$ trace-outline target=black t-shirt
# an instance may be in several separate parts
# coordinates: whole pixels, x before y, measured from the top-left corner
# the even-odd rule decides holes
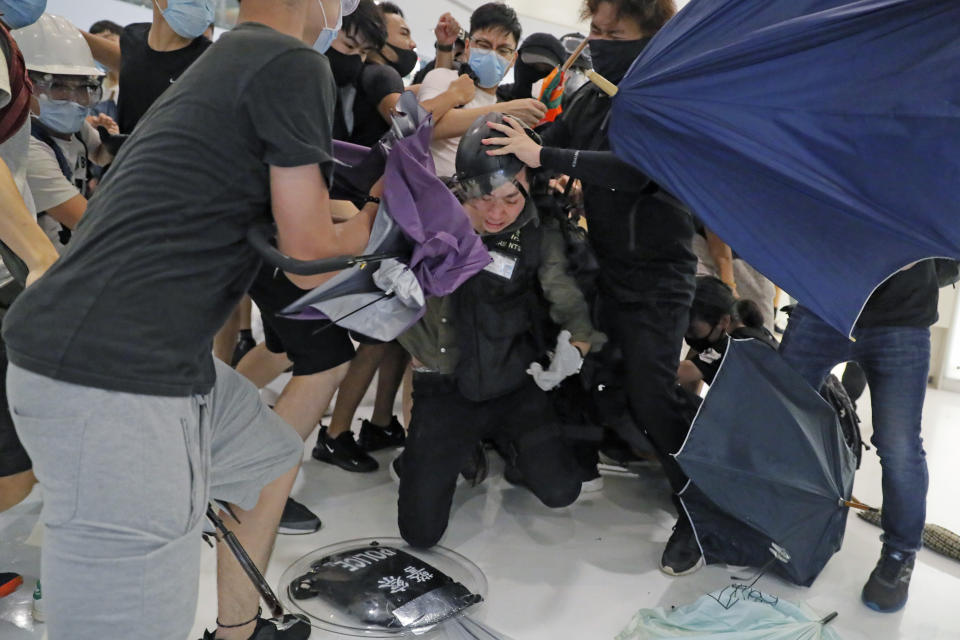
[[[735,339],[755,339],[775,350],[779,349],[779,344],[766,328],[739,327],[731,332],[729,336],[721,340],[717,344],[701,353],[697,354],[692,361],[703,376],[704,380],[708,385],[712,385],[720,366],[731,337]]]
[[[121,133],[130,134],[138,122],[160,95],[173,84],[183,73],[213,43],[204,36],[199,37],[186,47],[173,51],[157,51],[148,46],[148,35],[151,27],[151,23],[135,23],[124,28],[120,41],[122,59],[119,79],[123,90],[120,94],[118,105],[118,123]]]
[[[862,311],[856,326],[866,328],[892,326],[902,326],[926,328],[935,323],[938,318],[939,291],[934,260],[925,260],[905,271],[898,272],[875,290]]]
[[[120,152],[112,168],[90,202],[66,252],[40,281],[25,291],[6,316],[3,331],[11,362],[44,376],[90,387],[152,395],[183,396],[210,391],[215,377],[211,352],[212,340],[255,276],[261,260],[245,240],[251,224],[271,220],[269,168],[320,164],[329,183],[333,166],[330,134],[335,91],[327,59],[299,41],[260,24],[244,23],[223,37],[158,100]]]
[[[364,67],[359,78],[357,94],[354,103],[354,127],[349,141],[364,146],[374,146],[388,130],[389,126],[383,118],[377,108],[381,101],[390,94],[404,92],[404,87],[402,79],[396,70],[388,65],[368,63]]]

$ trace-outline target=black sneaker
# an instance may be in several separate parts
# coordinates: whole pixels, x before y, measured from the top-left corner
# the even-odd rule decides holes
[[[405,431],[396,416],[392,416],[390,424],[385,428],[363,419],[357,441],[359,446],[362,450],[370,452],[392,447],[404,446],[405,440]]]
[[[667,543],[660,561],[660,568],[663,573],[673,576],[683,576],[694,572],[702,566],[703,562],[702,554],[692,527],[687,516],[683,514],[679,518]]]
[[[322,524],[319,518],[304,505],[291,498],[288,498],[284,508],[278,528],[278,533],[289,535],[302,535],[314,533],[320,529]]]
[[[915,562],[915,554],[902,552],[884,545],[882,551],[880,559],[863,588],[861,596],[865,605],[872,610],[884,613],[890,613],[900,610],[907,601],[909,584]]]
[[[260,617],[257,621],[255,629],[249,640],[305,640],[310,637],[311,631],[310,625],[301,619],[297,619],[292,625],[282,630],[279,629],[270,621]],[[216,640],[216,632],[205,631],[201,640]],[[291,622],[295,616],[287,615],[283,617],[285,623]]]
[[[257,344],[250,331],[241,331],[231,359],[231,366],[235,368],[246,353],[253,349]]]
[[[376,471],[379,467],[378,462],[358,446],[351,431],[346,431],[335,438],[329,437],[326,426],[321,426],[316,445],[313,450],[312,455],[316,460],[333,464],[348,471],[365,473]]]

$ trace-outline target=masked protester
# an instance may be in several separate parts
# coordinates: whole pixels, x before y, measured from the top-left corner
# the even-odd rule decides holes
[[[546,106],[530,97],[497,103],[497,87],[517,60],[517,49],[522,29],[515,11],[506,5],[498,2],[492,2],[479,6],[470,17],[470,32],[464,53],[467,63],[461,70],[473,79],[476,89],[474,97],[459,109],[451,109],[442,117],[437,118],[431,148],[438,176],[451,177],[455,171],[455,160],[459,139],[479,116],[496,111],[515,117],[527,126],[535,126],[546,112]],[[418,95],[421,103],[436,97],[448,90],[462,72],[439,68],[428,73],[424,79]]]
[[[518,58],[514,68],[514,82],[511,84],[499,85],[497,94],[499,101],[506,101],[518,98],[530,98],[535,84],[546,77],[565,61],[563,46],[555,36],[545,33],[535,33],[525,38],[518,51]]]
[[[342,20],[342,27],[325,52],[337,87],[339,97],[334,118],[334,137],[339,140],[350,141],[354,140],[354,132],[366,125],[355,117],[355,107],[360,89],[360,79],[366,57],[385,46],[386,32],[383,15],[372,0],[360,0],[355,11]]]
[[[445,532],[458,475],[477,444],[488,438],[502,442],[508,465],[546,506],[562,507],[577,499],[585,475],[562,438],[546,394],[538,384],[546,379],[530,364],[542,357],[546,348],[537,337],[538,308],[547,308],[551,319],[564,330],[553,360],[564,360],[548,368],[560,376],[576,374],[584,353],[601,345],[606,338],[591,326],[585,300],[566,270],[564,244],[558,228],[541,223],[529,194],[526,172],[521,162],[488,157],[480,140],[497,133],[489,131],[487,121],[504,122],[501,114],[482,115],[462,138],[456,160],[455,189],[475,230],[481,235],[494,261],[449,296],[428,300],[425,317],[399,339],[414,358],[413,410],[406,448],[393,465],[400,479],[398,523],[403,539],[418,548],[435,545]]]
[[[718,370],[730,338],[741,339],[756,339],[776,350],[779,346],[772,334],[764,327],[762,314],[757,303],[748,299],[736,300],[730,287],[718,278],[711,276],[697,277],[695,295],[690,312],[690,320],[684,339],[691,348],[686,360],[681,361],[677,374],[677,382],[691,390],[702,381],[711,384]]]
[[[211,41],[203,35],[213,23],[216,0],[153,0],[153,23],[137,23],[126,26],[118,42],[109,38],[84,33],[95,59],[110,71],[119,72],[119,82],[125,88],[117,100],[117,120],[121,133],[129,134],[157,98],[176,81],[195,60],[211,45]]]
[[[675,384],[676,368],[694,294],[696,262],[691,246],[694,229],[690,214],[651,180],[609,152],[608,124],[611,99],[591,84],[579,90],[545,134],[542,147],[521,134],[506,132],[511,139],[490,142],[515,155],[528,165],[581,180],[589,238],[599,261],[599,315],[606,323],[601,327],[621,351],[625,370],[627,398],[635,428],[624,427],[619,435],[636,448],[648,447],[640,432],[653,444],[675,493],[683,489],[686,478],[671,455],[681,447],[686,427],[687,394]],[[672,0],[587,0],[583,16],[591,21],[590,48],[593,67],[613,83],[619,82],[638,54],[674,12]],[[679,520],[661,558],[661,569],[670,576],[690,573],[703,564],[700,551],[687,516],[675,499]]]
[[[113,158],[102,143],[99,134],[86,120],[95,105],[101,101],[103,72],[98,68],[79,30],[64,18],[45,13],[34,25],[13,32],[23,52],[39,109],[38,115],[33,119],[27,178],[40,217],[39,222],[56,246],[62,249],[86,209],[93,164],[104,165]],[[113,133],[118,133],[115,122],[107,116],[98,116],[97,121]]]

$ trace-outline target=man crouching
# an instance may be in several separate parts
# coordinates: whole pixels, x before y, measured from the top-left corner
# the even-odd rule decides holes
[[[514,466],[530,490],[548,507],[557,508],[571,504],[579,496],[582,474],[561,433],[545,389],[578,371],[584,354],[601,346],[607,338],[592,327],[585,299],[568,272],[563,237],[555,221],[541,223],[531,197],[525,167],[511,156],[490,157],[480,140],[501,134],[489,128],[487,122],[503,122],[503,115],[494,112],[477,118],[457,147],[455,187],[474,228],[482,237],[493,261],[449,296],[429,300],[424,317],[399,340],[414,358],[413,410],[405,452],[394,464],[400,477],[398,526],[404,539],[415,547],[430,547],[438,542],[446,529],[458,475],[481,440],[494,439],[506,450],[508,465]],[[549,319],[563,330],[548,370],[530,365],[545,353],[540,327],[547,316],[539,311],[549,311]]]

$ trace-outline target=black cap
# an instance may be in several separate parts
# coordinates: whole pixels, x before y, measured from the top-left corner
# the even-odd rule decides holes
[[[566,59],[565,50],[559,39],[549,33],[534,33],[527,37],[519,48],[519,54],[522,61],[527,64],[546,64],[552,66],[562,65]]]

